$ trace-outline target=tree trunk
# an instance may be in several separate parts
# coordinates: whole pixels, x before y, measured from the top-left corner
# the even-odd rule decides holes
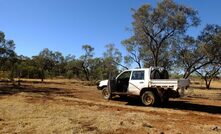
[[[183,76],[184,79],[186,79],[190,76],[190,72],[187,70],[186,70]]]
[[[156,51],[155,60],[155,65],[153,66],[158,67],[158,66],[159,58],[158,60],[159,56],[159,49],[158,51],[159,47]]]
[[[156,56],[154,56],[154,67],[157,67],[158,65],[158,57]]]
[[[83,68],[85,75],[87,81],[90,81],[89,74],[88,70],[84,67]]]
[[[28,68],[28,79],[30,79],[30,72]]]
[[[90,81],[89,74],[85,69],[85,73],[87,81]]]
[[[41,73],[41,82],[44,82],[44,70],[42,70]]]
[[[206,88],[209,89],[210,89],[210,86],[212,79],[209,79],[209,80],[205,78],[206,80],[205,79],[206,83]]]
[[[18,85],[20,88],[21,82],[20,78],[21,76],[21,71],[19,71],[18,81]]]
[[[158,65],[158,52],[155,52],[158,50],[151,50],[151,51],[153,55],[154,67],[157,67]]]
[[[14,65],[13,65],[10,76],[10,81],[14,84],[15,84],[14,81],[14,69],[15,71]]]

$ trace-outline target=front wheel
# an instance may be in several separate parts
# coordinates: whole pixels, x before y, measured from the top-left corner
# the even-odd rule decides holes
[[[146,106],[154,106],[156,103],[156,97],[152,91],[145,91],[141,96],[142,103]]]
[[[104,99],[109,100],[112,98],[112,94],[111,93],[108,89],[107,87],[104,87],[102,91],[102,95]]]

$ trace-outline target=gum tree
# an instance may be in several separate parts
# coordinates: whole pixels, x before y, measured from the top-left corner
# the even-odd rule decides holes
[[[199,25],[200,20],[199,20],[197,11],[196,11],[189,7],[183,5],[177,4],[171,0],[163,0],[158,3],[156,7],[152,7],[148,4],[145,4],[136,10],[132,8],[133,14],[133,23],[132,21],[133,30],[132,28],[133,33],[132,37],[123,42],[130,40],[135,40],[129,42],[133,43],[136,42],[136,44],[129,44],[132,45],[139,45],[141,49],[137,50],[142,54],[142,59],[148,64],[154,66],[162,66],[162,62],[161,64],[160,61],[164,61],[164,52],[169,52],[168,48],[170,44],[169,40],[173,37],[177,37],[182,34],[186,32],[188,28]]]

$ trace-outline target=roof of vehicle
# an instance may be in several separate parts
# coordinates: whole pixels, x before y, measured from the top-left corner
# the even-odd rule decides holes
[[[144,70],[148,70],[152,68],[137,68],[135,69],[130,69],[127,71],[137,71]]]
[[[136,71],[143,70],[147,70],[152,69],[150,70],[157,69],[161,69],[161,67],[152,67],[148,68],[142,68],[130,69],[127,71]]]

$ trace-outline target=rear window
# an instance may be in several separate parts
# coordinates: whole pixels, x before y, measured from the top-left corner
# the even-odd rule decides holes
[[[133,71],[132,77],[131,80],[144,80],[144,71]]]

